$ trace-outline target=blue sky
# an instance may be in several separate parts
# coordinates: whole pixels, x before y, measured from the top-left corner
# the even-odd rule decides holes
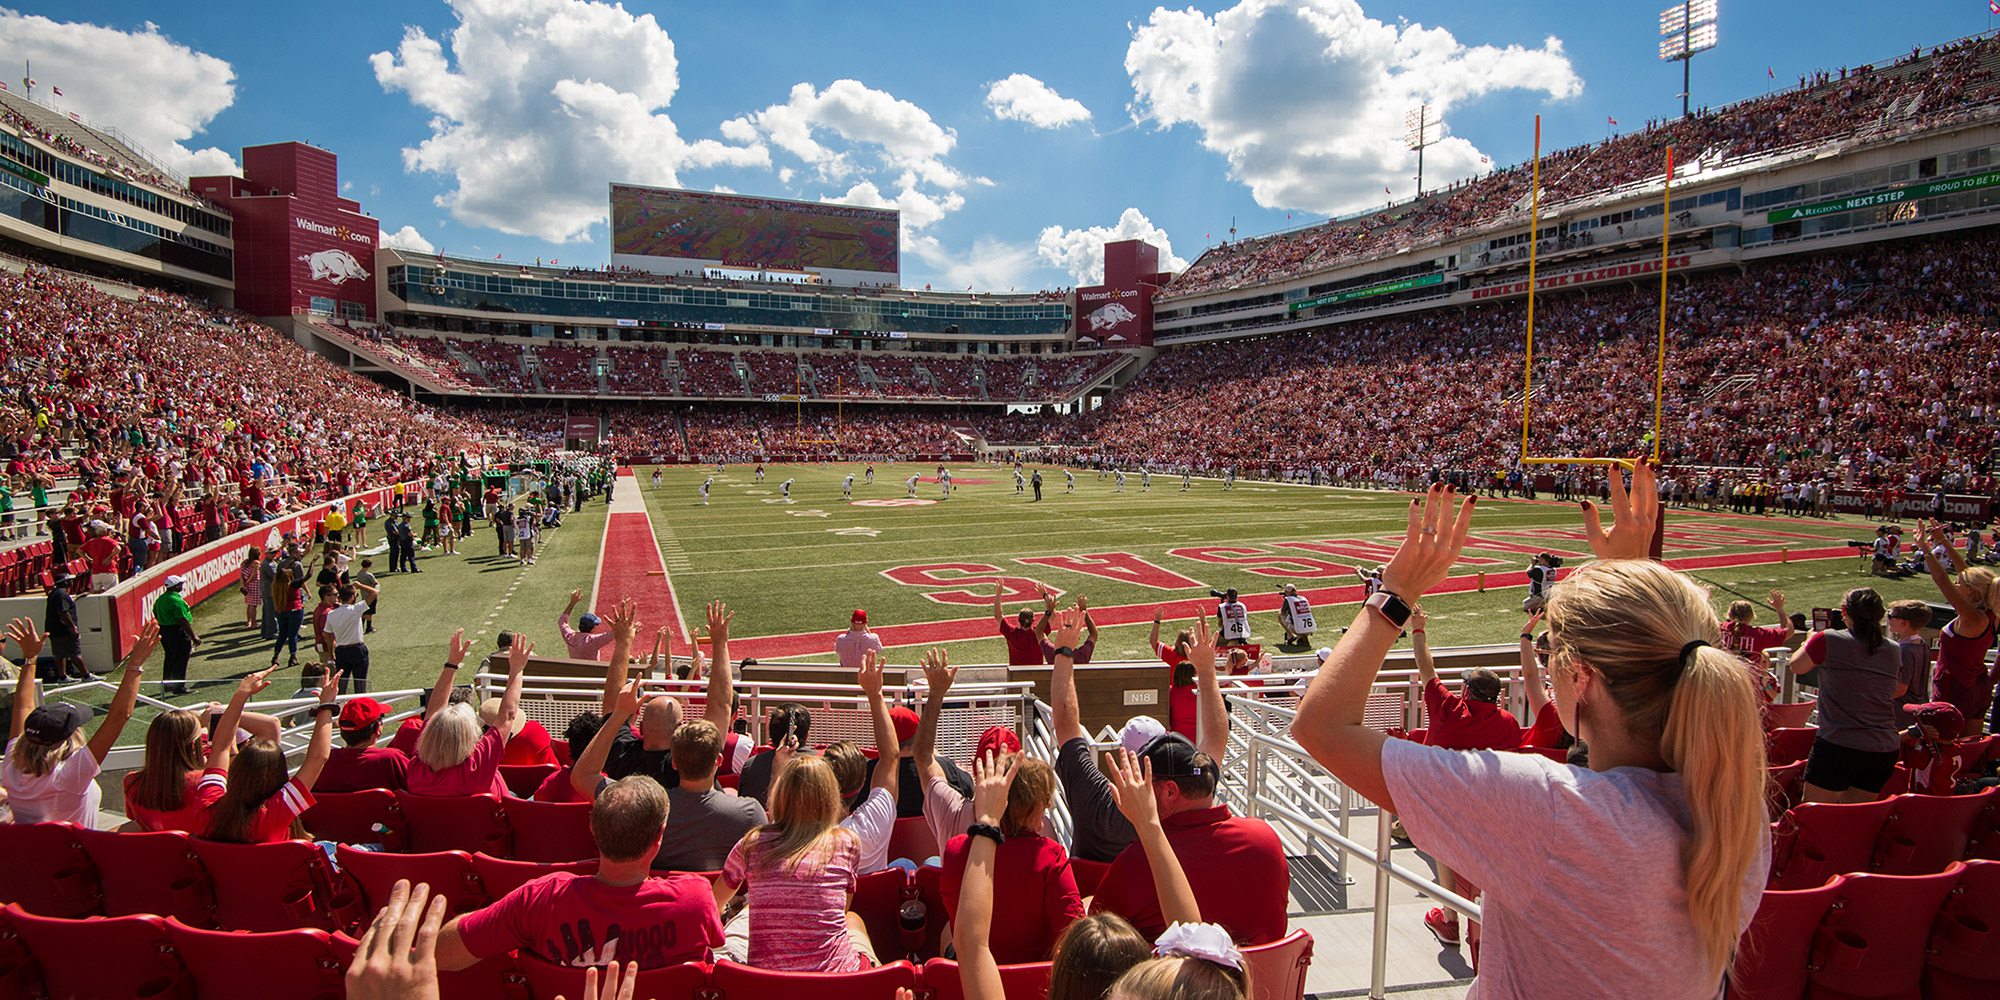
[[[1103,239],[1143,235],[1190,261],[1229,230],[1257,234],[1412,193],[1414,165],[1398,148],[1402,111],[1425,99],[1443,106],[1447,140],[1427,156],[1426,185],[1529,156],[1532,116],[1541,112],[1549,148],[1603,137],[1613,117],[1624,131],[1678,111],[1680,66],[1655,59],[1657,2],[1390,3],[1385,0],[1214,0],[1189,10],[1110,2],[606,4],[559,0],[160,4],[70,0],[0,11],[0,65],[32,59],[39,97],[127,131],[192,173],[224,168],[241,146],[299,138],[336,151],[351,195],[402,239],[455,253],[605,263],[605,183],[611,179],[903,207],[905,284],[992,289],[1052,287],[1087,280]],[[1807,71],[1877,60],[1993,27],[1983,0],[1901,3],[1885,18],[1880,2],[1831,0],[1811,5],[1722,0],[1721,46],[1694,61],[1695,102],[1728,102],[1790,84]]]

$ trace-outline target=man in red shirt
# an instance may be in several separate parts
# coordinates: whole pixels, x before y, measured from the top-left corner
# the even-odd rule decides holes
[[[995,584],[993,616],[1001,636],[1007,643],[1009,665],[1038,666],[1045,662],[1042,655],[1040,638],[1034,627],[1034,614],[1031,608],[1019,611],[1017,625],[1009,625],[1004,614],[1002,601],[1006,586],[1004,582]]]
[[[1168,841],[1186,871],[1203,919],[1226,927],[1238,944],[1251,945],[1279,940],[1287,931],[1288,862],[1277,834],[1264,820],[1233,816],[1227,806],[1213,802],[1220,769],[1215,760],[1175,732],[1152,739],[1143,752],[1152,767],[1153,791]],[[1147,857],[1136,842],[1117,856],[1096,890],[1091,910],[1122,915],[1151,941],[1166,930]]]
[[[464,970],[484,959],[520,949],[557,964],[579,967],[636,961],[643,970],[707,959],[710,949],[723,943],[723,930],[711,883],[701,874],[655,874],[650,867],[661,846],[669,808],[666,790],[650,777],[635,774],[605,786],[591,807],[590,827],[600,855],[595,874],[555,873],[528,882],[489,906],[453,919],[442,928],[437,941],[437,966],[444,971]]]
[[[400,750],[378,746],[383,720],[388,710],[385,705],[371,698],[357,697],[345,703],[338,720],[338,731],[345,745],[332,751],[315,787],[320,792],[350,792],[377,788],[394,790],[404,788],[408,757]]]
[[[104,522],[93,520],[88,526],[86,539],[82,545],[82,551],[87,559],[91,593],[103,592],[116,584],[118,580],[118,563],[125,544],[112,533],[110,526]]]

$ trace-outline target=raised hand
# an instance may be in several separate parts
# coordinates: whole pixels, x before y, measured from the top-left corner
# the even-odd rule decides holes
[[[145,663],[157,646],[159,637],[159,625],[157,621],[149,619],[143,623],[135,639],[134,645],[124,661],[124,669],[142,671]]]
[[[620,689],[614,707],[614,715],[628,718],[636,715],[640,710],[642,703],[641,686],[642,678],[633,678],[628,685]]]
[[[1193,644],[1190,650],[1189,659],[1197,668],[1212,667],[1216,658],[1216,637],[1210,630],[1208,618],[1204,616],[1195,620],[1193,631]]]
[[[270,686],[271,682],[270,676],[278,667],[274,666],[248,674],[241,679],[236,694],[245,698],[253,697]]]
[[[517,632],[508,650],[508,666],[510,677],[522,675],[535,648],[533,643]]]
[[[1080,593],[1077,596],[1076,610],[1080,613],[1087,613],[1088,608],[1087,601],[1087,597]]]
[[[1769,602],[1773,609],[1782,614],[1786,603],[1786,598],[1783,591],[1774,589],[1769,592]]]
[[[1410,618],[1408,622],[1408,629],[1413,633],[1424,630],[1427,624],[1427,615],[1420,606],[1413,606]]]
[[[973,803],[976,821],[994,825],[1006,810],[1008,799],[1008,792],[1018,768],[1018,758],[1010,755],[1004,761],[995,753],[990,751],[981,759],[975,759]]]
[[[861,664],[857,671],[857,683],[865,694],[874,698],[880,698],[884,681],[884,661],[879,651],[873,649],[864,652]]]
[[[45,643],[44,637],[30,618],[22,617],[11,621],[6,628],[5,637],[19,647],[28,666],[31,670]]]
[[[1648,558],[1659,515],[1657,475],[1651,464],[1641,461],[1633,465],[1631,486],[1628,490],[1617,467],[1609,469],[1609,491],[1614,523],[1608,533],[1602,526],[1600,512],[1596,504],[1588,500],[1581,501],[1585,533],[1594,554],[1602,560]]]
[[[1152,795],[1152,771],[1150,759],[1138,756],[1128,749],[1122,749],[1118,752],[1107,755],[1110,787],[1120,813],[1137,829],[1159,822],[1157,803]]]
[[[941,697],[948,691],[955,679],[957,668],[949,666],[947,650],[943,647],[934,647],[924,653],[920,661],[924,674],[928,691],[933,698]]]
[[[344,672],[339,670],[331,670],[317,693],[322,704],[335,704]]]
[[[1433,485],[1424,499],[1411,501],[1405,537],[1381,574],[1381,588],[1412,604],[1425,592],[1443,580],[1462,549],[1469,529],[1476,496],[1467,496],[1454,516],[1450,508],[1456,498],[1451,486]]]
[[[728,637],[729,627],[734,615],[723,601],[717,599],[710,601],[706,609],[707,627],[712,642],[725,642]]]
[[[1053,646],[1073,648],[1080,644],[1083,632],[1082,615],[1075,609],[1055,611],[1049,640]]]
[[[471,642],[467,639],[463,628],[458,628],[449,640],[447,662],[455,666],[462,664],[471,647]]]
[[[569,603],[571,607],[580,602],[583,595],[580,588],[572,590],[569,596]]]
[[[1530,636],[1537,632],[1538,627],[1545,617],[1545,612],[1542,610],[1538,610],[1532,613],[1522,628],[1522,631]]]
[[[352,1000],[434,1000],[439,994],[435,953],[437,936],[445,920],[448,900],[444,895],[431,896],[428,885],[419,883],[413,890],[408,880],[397,880],[388,904],[379,912],[360,941],[346,975],[346,995]]]

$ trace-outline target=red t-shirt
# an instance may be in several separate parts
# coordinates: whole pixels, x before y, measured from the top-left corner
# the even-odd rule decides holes
[[[1268,822],[1233,816],[1226,805],[1180,812],[1162,821],[1170,844],[1183,865],[1204,920],[1225,926],[1239,944],[1257,944],[1280,940],[1287,930],[1289,875],[1282,844]],[[1166,930],[1143,847],[1135,842],[1118,855],[1098,886],[1091,911],[1117,913],[1131,922],[1150,941]]]
[[[1425,743],[1430,746],[1459,750],[1495,749],[1512,750],[1522,745],[1524,732],[1511,713],[1495,704],[1471,700],[1447,690],[1439,680],[1432,678],[1424,686],[1424,700],[1429,714],[1429,725]]]
[[[352,792],[376,788],[394,790],[404,787],[409,758],[401,751],[386,747],[371,746],[367,747],[340,747],[333,750],[315,786],[320,792]]]
[[[544,726],[533,720],[526,720],[521,731],[507,741],[501,764],[510,766],[524,765],[554,764],[558,762],[551,745],[551,738]]]
[[[138,804],[133,797],[142,773],[135,771],[125,775],[123,785],[127,815],[148,832],[174,830],[194,834],[204,833],[207,827],[206,811],[223,792],[223,787],[202,784],[203,771],[186,772],[181,809],[169,811],[154,810]]]
[[[1023,627],[1003,620],[1000,624],[1000,632],[1007,645],[1009,665],[1044,665],[1038,635],[1032,627]]]
[[[116,559],[121,547],[119,542],[110,535],[99,535],[91,537],[82,544],[81,548],[89,562],[89,572],[94,573],[116,573]]]
[[[1049,961],[1054,943],[1071,922],[1086,915],[1065,850],[1058,842],[1031,832],[1008,837],[999,847],[995,857],[993,911],[1008,918],[992,921],[990,944],[996,960],[1003,965]],[[962,880],[971,844],[968,834],[952,837],[942,854],[941,892],[948,917],[955,919]]]
[[[1537,711],[1533,723],[1523,735],[1519,747],[1561,748],[1562,739],[1565,734],[1554,700],[1550,699]]]
[[[253,844],[281,842],[291,839],[291,828],[295,819],[315,803],[311,791],[294,779],[288,782],[262,804],[251,824],[248,842]],[[214,825],[213,807],[227,789],[227,772],[220,769],[204,770],[200,783],[203,795],[213,795],[203,825],[204,835]]]
[[[1169,695],[1169,729],[1184,736],[1192,742],[1197,739],[1199,699],[1196,685],[1170,686]]]
[[[571,783],[572,767],[562,767],[546,777],[533,794],[534,801],[566,803],[571,802],[586,802],[591,800],[577,793]]]
[[[509,792],[497,771],[504,750],[506,737],[504,729],[490,728],[485,730],[466,760],[442,771],[434,770],[415,755],[411,757],[405,779],[405,787],[411,793],[430,796],[460,796],[486,793],[505,798]]]
[[[590,875],[563,872],[532,879],[488,907],[459,917],[458,929],[467,952],[482,959],[519,949],[554,963],[580,967],[635,960],[643,970],[707,959],[709,949],[723,944],[723,931],[710,882],[705,876],[688,874],[655,875],[631,886],[611,886]]]

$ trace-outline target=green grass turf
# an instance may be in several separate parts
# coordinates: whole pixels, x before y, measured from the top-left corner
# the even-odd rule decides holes
[[[1271,546],[1273,542],[1338,538],[1382,539],[1405,529],[1409,495],[1241,482],[1227,493],[1218,481],[1197,479],[1185,495],[1176,476],[1155,476],[1150,494],[1131,473],[1122,495],[1093,472],[1077,472],[1077,494],[1064,496],[1060,470],[1045,469],[1043,502],[1014,494],[1010,469],[978,466],[953,468],[956,479],[986,479],[984,484],[957,486],[950,500],[922,507],[856,507],[840,498],[840,479],[861,464],[769,466],[765,484],[754,483],[751,466],[729,466],[718,479],[709,507],[700,506],[697,486],[714,468],[662,467],[662,486],[650,488],[650,466],[636,470],[661,541],[684,617],[697,622],[702,601],[721,596],[737,610],[734,638],[840,631],[853,607],[868,608],[872,627],[967,618],[987,619],[981,637],[944,643],[959,663],[1004,661],[1004,645],[992,636],[989,605],[938,604],[923,597],[924,589],[888,580],[882,571],[900,565],[957,562],[998,566],[1006,575],[1031,578],[1088,598],[1093,608],[1205,598],[1207,586],[1266,594],[1288,580],[1305,589],[1352,584],[1355,579],[1276,578],[1166,554],[1171,548],[1196,545]],[[1773,587],[1784,589],[1793,612],[1834,605],[1849,587],[1873,584],[1889,599],[1938,597],[1928,579],[1873,580],[1844,559],[1694,571],[1715,587],[1718,612],[1739,592],[1761,603]],[[1435,596],[1425,601],[1434,646],[1511,641],[1520,629],[1522,587]],[[1014,560],[1021,557],[1125,551],[1207,585],[1200,588],[1164,591]],[[1868,522],[1708,517],[1672,510],[1669,528],[1722,525],[1783,530],[1817,537],[1788,542],[1793,549],[1828,547],[1870,535]],[[1575,505],[1481,500],[1473,533],[1577,527],[1582,523]],[[855,499],[902,498],[908,474],[933,475],[935,466],[879,466],[873,487],[856,480]],[[1146,658],[1147,624],[1104,628],[1097,658]],[[1317,606],[1323,642],[1351,619],[1353,607]],[[1503,560],[1490,574],[1520,572],[1528,555],[1471,549],[1467,554]],[[1274,644],[1281,637],[1274,612],[1257,612],[1251,618],[1256,639]],[[1667,553],[1668,558],[1776,550],[1778,546],[1718,545],[1695,551]],[[1512,537],[1519,544],[1585,550],[1583,542]],[[1370,566],[1379,560],[1298,551],[1327,562]],[[795,477],[791,504],[779,503],[778,483]],[[938,498],[936,484],[919,483],[919,497]],[[877,535],[836,533],[846,529],[872,529]],[[990,583],[968,588],[989,595]]]

